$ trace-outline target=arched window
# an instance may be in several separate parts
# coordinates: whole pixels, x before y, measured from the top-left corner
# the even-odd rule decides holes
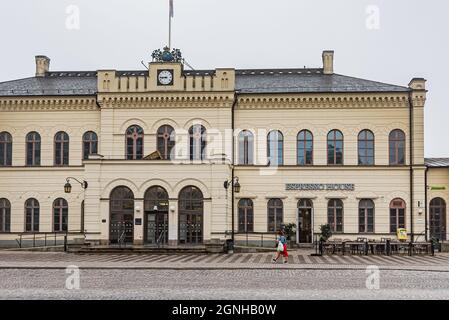
[[[438,239],[442,241],[447,241],[446,228],[446,223],[447,225],[446,216],[446,203],[444,199],[440,198],[433,198],[430,203],[430,226],[429,226],[431,238]]]
[[[65,132],[59,132],[55,135],[54,142],[54,161],[55,165],[60,166],[69,165],[69,135]]]
[[[118,186],[111,191],[110,196],[110,214],[109,237],[110,243],[119,243],[122,241],[125,243],[133,243],[134,227],[134,194],[132,190],[125,186]]]
[[[254,218],[253,201],[250,199],[241,199],[238,204],[238,231],[243,233],[252,232],[254,231]]]
[[[27,134],[26,139],[26,165],[29,166],[39,166],[41,162],[41,138],[38,132],[31,132]]]
[[[283,222],[283,203],[281,199],[270,199],[268,202],[268,232],[274,232],[279,231]]]
[[[127,129],[126,134],[126,160],[139,160],[143,158],[144,131],[140,126],[134,125]]]
[[[12,137],[10,133],[6,132],[1,132],[0,135],[0,166],[11,166],[12,164]]]
[[[405,215],[406,205],[405,201],[399,198],[392,200],[390,204],[390,232],[392,233],[396,233],[398,228],[405,228]]]
[[[63,232],[68,231],[68,204],[66,200],[62,198],[57,198],[53,203],[53,232]]]
[[[311,132],[307,130],[303,130],[298,133],[297,140],[297,164],[300,165],[312,165],[313,163],[313,136]]]
[[[169,201],[169,197],[167,191],[163,187],[157,186],[153,186],[148,189],[145,193],[144,198],[144,212],[168,212]]]
[[[152,186],[145,192],[144,199],[145,225],[144,229],[145,235],[144,240],[150,244],[164,244],[168,243],[169,209],[169,196],[166,190],[160,186]]]
[[[32,199],[28,199],[25,203],[25,231],[28,232],[39,232],[40,207],[39,203],[36,199],[30,198]]]
[[[174,133],[175,133],[174,129],[170,126],[168,125],[164,125],[159,128],[157,132],[157,149],[161,155],[163,160],[170,160],[174,159],[174,156],[172,155],[172,151],[175,145],[175,138]]]
[[[239,164],[244,165],[252,165],[254,162],[254,138],[253,134],[249,131],[248,130],[244,130],[239,133],[238,141],[239,155]]]
[[[83,159],[86,160],[89,158],[89,155],[94,155],[98,153],[98,137],[96,133],[91,131],[89,131],[83,134]]]
[[[190,160],[204,160],[206,157],[205,153],[206,149],[206,131],[205,127],[199,124],[197,124],[190,127],[189,132],[189,148]]]
[[[203,242],[203,230],[204,208],[204,199],[201,190],[193,186],[189,186],[182,189],[178,197],[179,215],[179,242],[182,244],[198,244]]]
[[[342,200],[338,199],[330,199],[328,202],[328,224],[331,226],[331,230],[336,233],[343,232],[343,204]]]
[[[402,130],[396,129],[391,132],[389,136],[389,161],[390,165],[404,165],[405,163],[405,151],[406,145],[405,138],[405,134]]]
[[[327,139],[328,151],[328,165],[343,165],[343,142],[344,144],[343,136],[342,132],[338,130],[333,130],[328,133]]]
[[[2,198],[1,200],[0,198],[0,232],[10,232],[10,228],[11,210],[11,206],[10,202],[6,199]]]
[[[359,133],[358,138],[358,164],[366,166],[374,165],[375,161],[374,150],[374,145],[375,141],[374,138],[374,134],[369,130],[364,130]]]
[[[374,202],[370,199],[362,199],[359,203],[359,232],[362,233],[373,233],[374,231],[374,223],[375,207]]]
[[[283,165],[283,135],[280,131],[276,130],[275,131],[271,131],[268,135],[267,140],[267,149],[268,165],[272,166],[276,166]]]

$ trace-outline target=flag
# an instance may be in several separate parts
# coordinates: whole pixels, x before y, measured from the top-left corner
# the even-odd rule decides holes
[[[170,18],[173,18],[174,16],[174,7],[173,0],[169,0],[170,10]]]

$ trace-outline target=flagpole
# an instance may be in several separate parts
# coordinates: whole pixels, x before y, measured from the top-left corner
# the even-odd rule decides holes
[[[173,8],[173,0],[169,0],[169,41],[168,46],[171,51],[171,44],[172,26]]]
[[[171,35],[172,25],[171,12],[169,8],[169,41],[168,46],[170,50],[171,48]]]

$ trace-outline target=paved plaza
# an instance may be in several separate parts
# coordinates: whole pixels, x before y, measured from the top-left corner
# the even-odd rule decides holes
[[[24,252],[2,251],[0,255],[0,299],[186,299],[226,299],[272,299],[276,300],[301,299],[449,299],[449,254],[440,254],[433,256],[334,256],[312,257],[308,253],[292,251],[288,264],[272,264],[270,260],[273,255],[268,253],[193,255],[188,254],[170,255],[81,255],[61,253]],[[77,266],[79,287],[71,288],[67,287],[67,281],[74,274],[68,271],[68,266]],[[376,281],[372,282],[373,270]]]
[[[69,265],[75,265],[81,268],[106,268],[191,269],[268,269],[277,268],[294,269],[357,268],[362,269],[372,265],[387,269],[399,269],[449,271],[449,254],[437,254],[433,256],[409,256],[405,255],[385,256],[376,255],[364,256],[347,255],[311,256],[309,251],[291,251],[288,264],[283,264],[280,259],[276,265],[271,263],[274,253],[246,253],[224,254],[211,254],[207,255],[191,254],[162,255],[150,254],[135,255],[129,254],[86,254],[82,255],[70,253],[54,252],[27,252],[5,251],[0,252],[0,268],[65,268]]]

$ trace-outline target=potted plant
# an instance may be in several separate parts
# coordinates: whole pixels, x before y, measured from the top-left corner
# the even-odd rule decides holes
[[[320,241],[326,242],[332,235],[332,231],[330,225],[328,224],[324,224],[320,226],[320,230],[321,234],[320,237]]]
[[[290,241],[295,238],[296,232],[296,224],[294,223],[291,223],[284,225],[283,229],[285,233],[287,240],[287,241],[291,242]]]

